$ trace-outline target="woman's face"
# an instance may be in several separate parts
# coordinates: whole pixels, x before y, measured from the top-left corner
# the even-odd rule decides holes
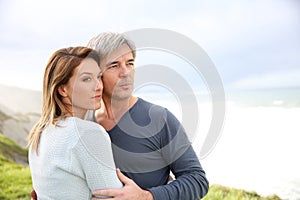
[[[102,97],[103,85],[101,79],[101,71],[98,65],[94,60],[90,58],[85,58],[81,63],[74,71],[72,76],[66,85],[62,86],[64,91],[67,96],[67,98],[72,105],[72,110],[73,116],[76,116],[82,118],[87,110],[92,110],[99,109],[101,104],[100,103]]]

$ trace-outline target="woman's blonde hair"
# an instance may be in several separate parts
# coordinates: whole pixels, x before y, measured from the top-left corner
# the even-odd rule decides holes
[[[43,130],[50,124],[56,125],[59,120],[65,119],[67,114],[69,114],[68,106],[62,101],[62,97],[58,90],[61,85],[67,84],[69,80],[72,76],[76,67],[86,58],[91,58],[96,61],[99,66],[100,64],[100,57],[96,51],[86,47],[71,47],[60,49],[54,52],[49,59],[45,69],[43,83],[42,108],[41,116],[39,120],[31,130],[28,136],[28,146],[36,151],[38,155],[38,146],[41,135]]]

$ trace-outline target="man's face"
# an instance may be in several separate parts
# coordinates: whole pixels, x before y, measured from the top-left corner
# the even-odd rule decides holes
[[[134,58],[130,48],[126,45],[123,46],[116,50],[106,57],[101,61],[101,66],[103,73],[102,82],[103,80],[103,97],[110,98],[114,100],[122,100],[129,99],[132,95],[134,84]]]

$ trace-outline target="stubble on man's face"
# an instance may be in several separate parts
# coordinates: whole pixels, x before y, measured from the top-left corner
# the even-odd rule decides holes
[[[102,79],[104,88],[103,91],[103,97],[107,99],[119,100],[117,101],[129,99],[132,95],[134,87],[134,60],[132,52],[128,46],[123,46],[115,51],[110,55],[103,59],[102,63],[104,63],[101,67],[103,71],[103,75]]]

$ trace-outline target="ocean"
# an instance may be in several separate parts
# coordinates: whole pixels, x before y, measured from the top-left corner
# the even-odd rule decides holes
[[[208,155],[201,157],[200,152],[204,141],[207,136],[212,119],[213,114],[212,109],[212,104],[209,97],[204,94],[200,95],[196,95],[198,110],[198,125],[195,134],[192,134],[191,141],[204,169],[211,184],[220,184],[226,186],[255,191],[259,194],[264,195],[277,194],[281,199],[300,200],[300,162],[299,158],[300,150],[300,88],[290,88],[288,89],[278,89],[258,90],[236,91],[225,92],[226,97],[225,104],[225,117],[222,130],[219,134],[217,142]],[[186,112],[181,108],[186,108],[180,100],[174,93],[151,93],[138,93],[137,96],[166,107],[174,113],[180,121],[185,120],[182,113]]]

